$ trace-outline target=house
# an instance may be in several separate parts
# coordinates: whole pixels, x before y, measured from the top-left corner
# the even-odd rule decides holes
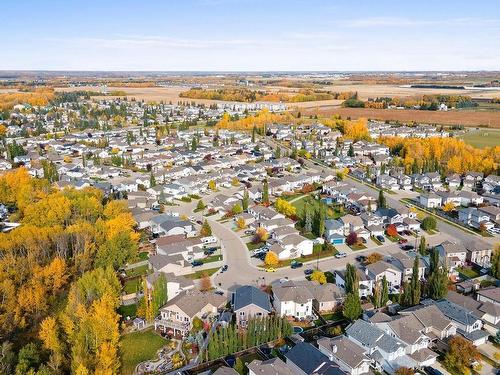
[[[402,282],[408,282],[412,279],[413,275],[413,267],[415,258],[408,255],[405,253],[399,252],[392,255],[393,260],[391,263],[400,269],[402,273]],[[420,280],[424,280],[426,267],[424,260],[420,259],[419,262],[419,271],[417,276]]]
[[[395,369],[399,367],[397,360],[405,355],[405,345],[398,339],[386,333],[381,329],[374,325],[365,321],[359,319],[347,327],[345,333],[347,337],[357,345],[365,349],[365,354],[371,358],[374,364],[377,369],[382,369],[390,373],[394,373]]]
[[[345,239],[344,235],[345,231],[344,227],[344,223],[338,220],[334,219],[326,219],[325,222],[325,232],[324,234],[327,241],[333,244],[345,244]]]
[[[433,304],[429,304],[425,305],[421,304],[398,312],[401,315],[413,315],[422,326],[422,332],[434,342],[438,340],[444,340],[456,334],[456,325],[448,318]]]
[[[393,191],[399,190],[400,186],[397,179],[394,177],[387,174],[380,174],[379,176],[378,174],[376,181],[377,185],[378,185],[384,189],[391,190],[395,190]]]
[[[438,301],[432,302],[445,316],[457,325],[457,333],[461,334],[465,338],[473,343],[473,345],[478,346],[484,344],[488,337],[488,333],[482,329],[483,324],[481,319],[471,313],[468,309],[448,300],[444,299]]]
[[[381,282],[384,277],[386,278],[390,293],[399,293],[399,288],[401,284],[402,280],[402,271],[398,268],[384,261],[378,261],[378,262],[367,265],[365,269],[365,272],[369,278],[370,278],[374,281],[374,285],[377,283]]]
[[[324,337],[317,340],[319,350],[324,354],[332,361],[339,365],[340,369],[348,374],[355,375],[361,375],[369,372],[371,359],[365,354],[365,349],[349,339],[345,336],[339,336],[332,338],[328,338]]]
[[[226,298],[217,294],[209,292],[202,292],[193,290],[189,290],[181,293],[167,302],[167,304],[160,309],[160,317],[155,319],[154,326],[155,329],[159,328],[164,332],[170,333],[175,336],[186,336],[193,327],[193,320],[195,317],[199,319],[206,319],[218,313],[218,308],[222,307],[226,302]]]
[[[463,183],[463,187],[466,189],[473,189],[477,187],[481,182],[483,179],[483,173],[479,172],[468,172],[464,174]]]
[[[234,369],[230,367],[224,366],[220,366],[216,371],[211,374],[216,375],[238,375],[238,372]]]
[[[355,216],[350,214],[348,214],[338,219],[343,225],[344,230],[344,234],[345,236],[349,235],[349,233],[357,231],[358,229],[362,229],[364,227],[363,222],[359,216]]]
[[[323,374],[328,375],[346,375],[334,362],[330,361],[328,357],[310,343],[299,342],[285,354],[286,364],[290,367],[294,374],[299,375]]]
[[[465,242],[465,247],[467,251],[466,257],[466,261],[474,263],[483,267],[489,267],[492,254],[492,245],[485,241],[479,239],[475,240],[470,240]]]
[[[360,298],[366,298],[372,295],[373,285],[373,280],[363,271],[357,268],[357,277],[359,284],[359,294]],[[346,282],[345,271],[335,270],[335,284],[345,293],[345,286]]]
[[[439,252],[441,262],[447,267],[449,276],[458,276],[458,272],[457,267],[461,267],[465,264],[467,252],[463,244],[449,241],[444,241],[444,242],[436,246],[435,250]]]
[[[459,221],[474,228],[478,229],[483,228],[487,230],[494,227],[494,223],[490,222],[490,216],[483,211],[477,208],[471,207],[463,208],[458,210],[458,217]]]
[[[273,305],[278,315],[283,316],[288,316],[298,318],[298,319],[311,317],[313,314],[313,295],[305,285],[291,281],[279,282],[280,281],[272,284],[273,298]]]
[[[248,214],[249,213],[257,220],[271,220],[273,219],[284,218],[285,216],[277,212],[273,209],[268,207],[257,205],[252,207],[251,206],[248,210]]]
[[[436,208],[441,207],[442,203],[442,198],[438,195],[434,193],[424,193],[426,194],[421,194],[418,198],[420,204],[427,208]]]
[[[242,286],[236,289],[233,295],[233,310],[235,314],[237,327],[245,328],[249,319],[256,317],[263,317],[268,315],[272,310],[269,295],[253,286],[245,285],[247,286]]]
[[[376,215],[383,219],[385,225],[397,224],[403,222],[404,218],[403,214],[401,213],[397,210],[393,208],[380,208],[375,212],[375,216]]]
[[[297,258],[301,256],[311,255],[313,252],[313,241],[309,239],[298,234],[291,234],[284,237],[274,244],[271,250],[278,254],[279,259],[290,259]]]
[[[462,181],[461,176],[457,174],[454,174],[450,175],[445,178],[445,182],[448,184],[448,188],[451,190],[453,190],[459,188]]]
[[[498,306],[500,305],[500,288],[496,287],[492,288],[490,288],[479,290],[477,293],[477,300],[481,302],[490,302]]]
[[[167,291],[167,296],[168,300],[170,300],[181,293],[181,292],[189,290],[194,288],[194,282],[190,279],[183,276],[172,274],[174,273],[169,273],[153,272],[146,277],[147,287],[151,289],[154,288],[155,283],[162,274],[164,275],[166,283]]]
[[[161,214],[155,216],[151,218],[150,223],[151,232],[156,236],[164,235],[169,236],[171,235],[182,234],[186,235],[192,233],[194,230],[193,224],[186,220],[180,220],[179,217],[173,216],[169,214]]]
[[[317,283],[319,282],[305,280],[300,282],[295,282],[296,285],[304,285],[311,293],[313,297],[313,309],[321,313],[332,312],[336,310],[342,303],[344,299],[343,293],[337,285],[331,283],[321,284]]]
[[[249,375],[295,375],[295,374],[287,364],[277,357],[264,361],[255,359],[247,365]]]
[[[500,305],[487,301],[479,301],[470,296],[466,296],[453,291],[448,291],[446,298],[447,300],[470,311],[474,316],[482,320],[484,329],[488,331],[491,335],[495,335],[498,329],[498,325],[500,322]]]
[[[494,206],[485,206],[483,207],[477,208],[480,212],[488,216],[490,220],[491,221],[495,223],[500,224],[500,207]]]

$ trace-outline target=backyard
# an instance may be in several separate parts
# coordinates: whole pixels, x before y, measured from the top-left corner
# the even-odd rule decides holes
[[[126,375],[133,374],[136,366],[140,363],[147,360],[154,359],[158,350],[170,342],[169,341],[161,337],[152,330],[146,330],[148,331],[130,333],[121,337],[122,374]]]
[[[465,141],[465,142],[477,148],[494,147],[500,144],[500,131],[491,129],[483,129],[479,130],[472,130],[459,137]]]

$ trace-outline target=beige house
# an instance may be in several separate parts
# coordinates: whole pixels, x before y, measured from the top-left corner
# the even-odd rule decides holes
[[[490,261],[492,254],[492,245],[482,240],[476,239],[465,242],[465,247],[467,251],[466,257],[467,261],[471,262],[484,267],[488,265]]]
[[[211,292],[202,292],[195,290],[189,290],[181,293],[169,301],[165,306],[160,309],[160,317],[155,320],[154,325],[155,329],[159,328],[164,331],[176,336],[184,336],[192,329],[193,319],[197,317],[202,320],[206,320],[218,313],[218,309],[226,303],[226,298]]]
[[[233,299],[233,308],[236,318],[236,323],[238,327],[243,328],[247,327],[248,320],[256,317],[260,318],[268,315],[272,310],[270,301],[270,297],[268,294],[253,286],[246,285],[240,287],[234,292]]]

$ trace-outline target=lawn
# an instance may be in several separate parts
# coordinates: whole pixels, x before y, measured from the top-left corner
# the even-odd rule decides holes
[[[129,294],[137,292],[140,288],[141,280],[138,276],[137,278],[130,279],[126,281],[123,288],[126,293]]]
[[[380,246],[381,244],[382,246],[382,242],[377,239],[376,237],[372,236],[370,237],[372,241],[376,243],[376,244]]]
[[[125,270],[128,277],[134,277],[138,276],[147,275],[149,270],[149,266],[147,264],[141,266]]]
[[[345,319],[342,313],[342,311],[336,311],[338,312],[331,313],[321,314],[324,319],[328,321],[328,320],[337,321]]]
[[[151,329],[143,332],[135,332],[122,336],[121,341],[122,373],[125,375],[133,374],[136,366],[142,362],[156,357],[156,352],[169,342],[155,333]]]
[[[459,267],[457,269],[459,273],[469,279],[474,278],[480,276],[479,272],[473,269],[474,268],[464,267]]]
[[[358,251],[361,250],[366,249],[366,246],[362,243],[361,242],[353,245],[348,246],[354,251]]]
[[[300,262],[305,262],[324,258],[333,256],[338,252],[333,246],[331,250],[322,250],[322,246],[315,246],[313,249],[313,254],[292,259],[281,260],[279,264],[273,268],[289,267],[293,260]],[[264,263],[259,267],[266,267]]]
[[[201,260],[204,264],[214,262],[219,261],[223,259],[222,255],[218,254],[220,255],[215,255],[209,256],[205,258],[201,259]]]
[[[472,130],[461,136],[459,138],[463,139],[465,142],[477,148],[494,147],[500,144],[500,131],[496,130],[488,129],[483,129],[479,130]]]
[[[183,275],[187,278],[192,279],[199,279],[206,276],[210,276],[217,272],[220,268],[221,267],[219,267],[215,268],[202,270],[199,270],[191,274]]]
[[[254,243],[251,241],[252,242],[248,242],[246,245],[248,249],[248,250],[252,251],[257,249],[260,248],[265,245],[265,242]]]
[[[148,260],[149,258],[149,253],[146,251],[144,252],[139,253],[139,258],[141,261]]]
[[[118,312],[122,317],[124,319],[128,316],[133,319],[136,315],[137,309],[137,305],[135,304],[131,304],[133,305],[121,305],[118,310]]]

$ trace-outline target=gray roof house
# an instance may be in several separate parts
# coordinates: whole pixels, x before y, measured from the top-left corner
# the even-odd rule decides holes
[[[336,336],[338,337],[330,338],[324,337],[317,340],[317,343],[320,351],[324,354],[329,357],[329,359],[339,365],[340,369],[350,374],[363,374],[368,372],[371,360],[365,353],[365,349],[350,340],[345,336]]]
[[[302,375],[320,374],[335,375],[345,375],[345,373],[324,354],[311,344],[303,342],[300,342],[296,345],[285,354],[287,364],[295,374]]]
[[[272,310],[270,301],[270,297],[268,294],[253,286],[245,285],[236,289],[233,295],[233,309],[236,316],[236,322],[238,327],[246,327],[248,320],[254,317],[260,317],[268,315]]]

